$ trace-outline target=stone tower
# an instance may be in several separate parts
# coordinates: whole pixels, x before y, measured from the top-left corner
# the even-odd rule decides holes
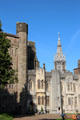
[[[61,89],[62,91],[61,86],[61,78],[60,80],[61,72],[62,74],[65,70],[65,64],[66,60],[65,62],[65,56],[63,54],[61,45],[60,40],[60,32],[58,35],[58,40],[57,51],[54,61],[55,65],[55,69],[56,70],[52,71],[51,82],[51,90],[50,95],[51,105],[50,103],[51,108],[50,112],[53,113],[62,113],[62,97],[61,99],[62,95],[61,97],[62,92]]]
[[[16,26],[16,33],[19,38],[19,42],[18,55],[18,103],[20,99],[20,94],[22,91],[24,87],[25,89],[25,84],[27,81],[27,48],[28,34],[28,24],[24,23],[17,23]]]
[[[66,64],[65,56],[63,54],[60,40],[60,33],[58,33],[58,40],[57,51],[54,62],[55,64],[55,70],[57,70],[61,72],[64,72],[65,70],[65,62]]]

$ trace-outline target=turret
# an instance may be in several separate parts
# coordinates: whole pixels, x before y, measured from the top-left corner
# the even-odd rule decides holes
[[[43,64],[43,68],[45,71],[45,64]]]
[[[27,42],[28,38],[28,24],[25,23],[21,23],[17,22],[16,27],[16,33],[18,37],[19,35],[21,42]]]
[[[36,57],[35,63],[36,69],[40,69],[38,68],[40,67],[38,59]]]
[[[28,34],[28,24],[24,23],[17,23],[16,26],[16,33],[19,38],[19,42],[18,55],[18,102],[20,99],[20,93],[21,93],[23,88],[25,87],[25,83],[27,83],[27,48]]]

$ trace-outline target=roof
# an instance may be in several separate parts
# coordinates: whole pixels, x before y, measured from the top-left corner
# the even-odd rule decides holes
[[[0,33],[3,33],[7,35],[8,36],[16,38],[20,38],[18,36],[10,33],[1,32],[0,30]]]
[[[74,70],[79,70],[80,68],[74,68]]]

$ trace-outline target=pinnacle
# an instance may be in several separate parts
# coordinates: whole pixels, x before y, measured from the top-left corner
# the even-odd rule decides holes
[[[61,46],[60,37],[60,32],[58,32],[58,46]]]
[[[62,49],[60,39],[60,33],[58,31],[58,39],[57,52],[59,56],[61,54],[62,56]]]

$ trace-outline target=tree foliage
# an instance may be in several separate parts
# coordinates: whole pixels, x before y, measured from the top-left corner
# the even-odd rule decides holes
[[[0,31],[2,31],[2,24],[0,19]]]
[[[9,49],[11,46],[11,41],[8,39],[7,39],[6,35],[2,32],[0,32],[0,84],[4,84],[3,85],[7,83],[8,81],[8,83],[12,83],[13,82],[15,78],[14,77],[14,71],[12,67],[12,61],[11,57],[9,53]]]

